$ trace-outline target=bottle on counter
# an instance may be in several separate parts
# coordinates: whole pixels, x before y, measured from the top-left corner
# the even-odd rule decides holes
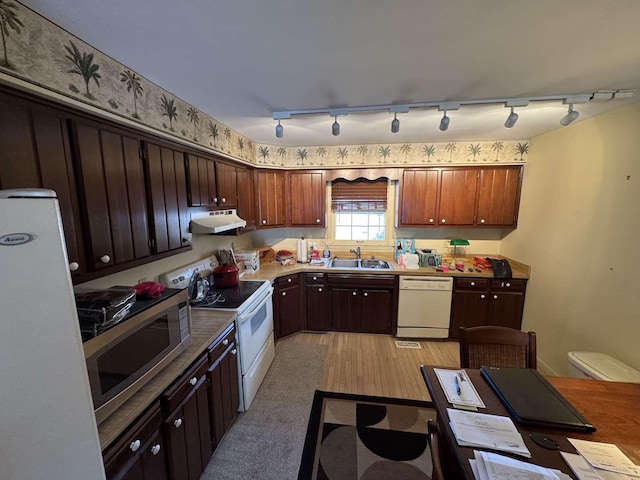
[[[325,245],[322,256],[323,258],[328,259],[330,258],[330,252],[328,244],[325,244]]]

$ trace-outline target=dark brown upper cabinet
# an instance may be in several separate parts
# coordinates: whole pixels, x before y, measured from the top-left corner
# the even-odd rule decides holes
[[[458,226],[472,226],[474,222],[475,206],[478,182],[478,170],[474,168],[464,169],[455,169],[442,169],[440,175],[439,203],[437,221],[438,225],[443,226],[453,225]]]
[[[519,206],[522,176],[522,166],[507,166],[505,167],[482,168],[479,173],[479,186],[476,222],[476,226],[516,226]]]
[[[403,171],[400,193],[399,208],[399,225],[411,227],[430,225],[436,225],[437,221],[437,213],[440,172],[436,169],[412,169]]]
[[[286,203],[289,214],[288,217],[288,224],[293,227],[326,227],[326,189],[323,171],[291,171],[288,175],[288,200]]]
[[[189,153],[186,162],[188,174],[188,206],[193,207],[206,207],[210,209],[236,208],[238,203],[237,176],[236,167],[210,158]]]
[[[257,198],[257,216],[259,228],[280,227],[285,227],[285,205],[284,201],[285,195],[285,171],[256,170]]]
[[[240,229],[241,232],[255,230],[256,226],[255,190],[254,183],[254,171],[244,167],[237,167],[237,173],[236,178],[238,197],[237,211],[238,215],[247,222],[246,228]]]

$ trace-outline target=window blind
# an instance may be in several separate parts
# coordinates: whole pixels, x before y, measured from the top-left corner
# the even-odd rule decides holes
[[[361,178],[351,181],[343,179],[337,179],[332,182],[332,198],[331,207],[333,212],[359,211],[364,212],[384,212],[387,208],[387,188],[388,180],[385,178],[380,178],[376,180],[371,180]]]

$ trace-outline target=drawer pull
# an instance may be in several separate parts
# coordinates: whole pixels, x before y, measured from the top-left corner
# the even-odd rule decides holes
[[[366,292],[363,294],[366,298],[368,295],[368,293]]]
[[[288,283],[291,283],[292,281],[291,277],[290,279],[289,277],[287,280]]]
[[[471,286],[475,286],[475,282],[472,281],[470,284]]]
[[[506,283],[505,285],[508,289],[511,285],[510,283]]]
[[[313,280],[316,281],[317,279],[317,277],[315,276],[313,276]]]
[[[175,427],[175,428],[179,428],[182,424],[183,422],[181,418],[177,418],[173,423]]]
[[[135,452],[140,448],[141,442],[139,439],[134,441],[130,444],[130,447],[129,447],[132,452]]]
[[[193,378],[189,380],[189,383],[193,386],[195,386],[197,383],[197,377],[193,377]]]
[[[237,353],[237,349],[235,348],[231,350],[232,355],[234,355],[234,357]]]
[[[161,448],[160,444],[155,444],[157,445],[152,446],[151,451],[152,455],[156,455],[160,452]]]
[[[357,295],[357,292],[355,291],[353,292],[352,293],[353,296]]]
[[[324,290],[321,288],[319,288],[318,291],[321,292]]]
[[[225,346],[229,344],[229,339],[225,338],[222,343]]]

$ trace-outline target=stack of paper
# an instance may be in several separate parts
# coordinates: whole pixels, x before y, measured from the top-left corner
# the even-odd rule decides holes
[[[524,442],[523,438],[509,417],[456,410],[452,409],[447,409],[450,420],[450,424],[456,438],[458,445],[463,446],[493,449],[512,453],[531,458],[531,455]]]
[[[446,396],[448,401],[454,405],[458,406],[477,407],[485,408],[485,405],[468,376],[466,371],[462,369],[458,370],[442,369],[434,368],[434,371]]]
[[[569,438],[568,439],[580,454],[578,455],[561,452],[563,458],[580,480],[638,480],[640,477],[640,467],[636,466],[616,445],[607,443],[594,442]]]
[[[474,451],[475,459],[470,459],[471,468],[477,480],[502,480],[506,479],[515,480],[570,480],[569,476],[557,470],[547,468],[517,460],[497,454],[488,452]]]

